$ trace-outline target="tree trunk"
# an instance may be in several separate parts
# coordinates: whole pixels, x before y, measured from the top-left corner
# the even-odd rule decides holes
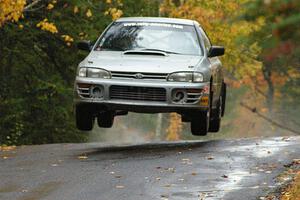
[[[269,110],[270,114],[273,112],[273,108],[274,94],[274,85],[272,81],[272,68],[270,63],[264,63],[262,70],[264,77],[265,81],[266,80],[268,88],[266,97],[266,103]]]

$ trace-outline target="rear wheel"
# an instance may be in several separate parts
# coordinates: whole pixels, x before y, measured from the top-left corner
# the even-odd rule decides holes
[[[97,118],[98,126],[102,128],[111,128],[113,126],[115,113],[112,111],[106,111],[101,113],[100,113]]]
[[[210,111],[208,110],[209,111],[198,112],[192,116],[191,125],[191,131],[193,135],[198,136],[203,136],[207,135],[209,125]]]
[[[212,113],[209,126],[209,132],[218,132],[220,129],[221,123],[222,107],[223,103],[222,105],[223,100],[222,102],[222,96],[220,96],[217,106],[217,108],[212,110]]]
[[[76,116],[76,125],[79,130],[86,131],[91,131],[93,129],[94,121],[94,117],[92,113],[93,112],[90,112],[89,108],[85,106],[76,106],[75,114]]]
[[[221,116],[223,117],[225,113],[226,98],[226,93],[227,87],[226,83],[223,82],[222,93],[222,109]]]

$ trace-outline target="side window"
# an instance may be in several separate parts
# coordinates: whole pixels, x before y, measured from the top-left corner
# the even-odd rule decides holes
[[[212,45],[211,44],[210,40],[209,39],[201,27],[198,28],[201,30],[201,35],[203,39],[205,47],[207,51],[208,53]]]

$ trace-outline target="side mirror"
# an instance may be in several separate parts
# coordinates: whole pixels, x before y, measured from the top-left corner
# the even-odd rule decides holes
[[[208,56],[208,57],[212,57],[221,56],[225,54],[225,48],[222,46],[212,46],[209,51]]]
[[[91,41],[81,41],[77,43],[77,48],[81,50],[90,51],[91,51],[92,47]]]

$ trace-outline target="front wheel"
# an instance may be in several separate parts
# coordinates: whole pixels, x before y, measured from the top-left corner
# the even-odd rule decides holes
[[[75,114],[76,116],[76,125],[79,130],[84,131],[91,131],[93,129],[94,121],[94,117],[93,115],[87,107],[83,106],[76,106]]]
[[[191,125],[191,131],[193,135],[198,136],[203,136],[207,135],[208,131],[209,125],[210,112],[208,111],[204,111],[202,112],[198,112],[192,116]]]
[[[106,111],[101,113],[100,113],[97,118],[98,126],[102,128],[111,128],[113,126],[115,113],[112,111]]]

